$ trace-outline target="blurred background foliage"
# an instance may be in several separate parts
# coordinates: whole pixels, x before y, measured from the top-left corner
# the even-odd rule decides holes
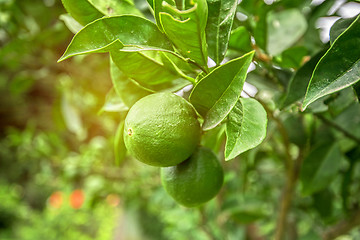
[[[240,158],[224,164],[226,174],[224,187],[218,196],[200,209],[189,209],[178,206],[164,191],[160,184],[159,169],[145,166],[126,156],[119,166],[115,165],[113,148],[114,134],[123,115],[109,111],[99,113],[105,103],[105,97],[111,89],[108,55],[96,54],[84,57],[79,56],[58,64],[58,60],[73,36],[59,16],[65,13],[60,0],[0,0],[0,218],[0,239],[67,239],[71,240],[94,239],[104,240],[113,239],[266,239],[258,236],[271,236],[275,228],[279,201],[284,183],[284,145],[275,120],[270,119],[267,138],[261,146],[244,154]],[[266,49],[260,42],[267,26],[264,17],[272,10],[295,9],[287,13],[296,19],[299,12],[306,16],[305,24],[296,46],[289,47],[284,43],[287,49],[270,39],[268,43],[276,56],[273,63],[263,60],[262,65],[249,75],[249,81],[254,85],[270,107],[287,85],[293,69],[299,68],[303,63],[304,57],[312,55],[328,44],[321,37],[317,20],[321,17],[340,14],[337,10],[330,11],[338,1],[325,1],[310,5],[311,1],[296,1],[284,0],[275,6],[272,1],[244,1],[240,4],[232,35],[229,54],[246,52],[251,49],[249,32],[258,39],[259,47]],[[309,188],[310,195],[303,194],[297,188],[286,232],[286,239],[320,239],[319,233],[348,215],[353,207],[359,205],[360,154],[357,143],[348,138],[341,138],[339,145],[344,155],[335,167],[340,171],[333,179],[326,179],[325,186],[319,191]],[[340,133],[310,114],[291,109],[277,114],[289,136],[289,154],[296,155],[308,140],[318,143],[314,138],[331,140],[338,139]],[[359,120],[350,116],[359,116],[359,103],[352,100],[357,97],[348,89],[332,96],[317,106],[320,113],[324,110],[348,131],[359,137]],[[223,148],[223,126],[207,133],[203,144],[220,152]],[[341,239],[360,239],[360,234],[355,229]],[[147,17],[150,13],[147,6],[136,1],[136,5]],[[283,18],[271,11],[269,19]],[[309,156],[309,160],[316,157],[316,149]],[[247,21],[243,19],[245,15],[252,17]],[[274,62],[280,67],[272,68]],[[335,146],[328,151],[337,151]]]

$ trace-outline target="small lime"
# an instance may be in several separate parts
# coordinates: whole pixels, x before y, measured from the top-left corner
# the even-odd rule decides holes
[[[223,183],[223,169],[215,154],[210,149],[203,147],[199,147],[191,156],[190,158],[176,166],[161,168],[161,178],[162,184],[166,191],[171,196],[180,204],[187,207],[196,207],[206,202],[214,197],[219,191]]]
[[[149,95],[141,99],[131,107],[125,120],[124,133],[124,139],[125,145],[131,155],[132,155],[140,161],[149,165],[163,167],[176,165],[188,158],[193,153],[200,141],[200,125],[195,111],[191,104],[181,97],[169,92],[162,92]]]

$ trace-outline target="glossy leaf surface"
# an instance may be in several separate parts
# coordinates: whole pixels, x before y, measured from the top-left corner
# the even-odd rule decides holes
[[[267,119],[267,115],[265,110],[261,104],[254,99],[248,98],[240,98],[239,100],[231,111],[228,117],[228,121],[226,124],[226,135],[227,137],[225,149],[225,160],[229,160],[234,158],[240,154],[259,145],[264,139],[266,135]]]
[[[346,31],[345,31],[338,37],[330,48],[317,65],[314,71],[307,89],[306,95],[303,104],[303,108],[304,110],[307,106],[321,97],[333,93],[350,86],[360,80],[360,14]]]
[[[313,57],[300,68],[296,71],[293,77],[292,77],[288,86],[286,96],[283,102],[282,108],[286,107],[296,102],[296,101],[300,101],[304,98],[308,84],[311,78],[312,73],[315,69],[316,65],[323,55],[324,55],[325,51],[321,51]]]
[[[224,58],[228,45],[231,30],[237,6],[237,0],[207,0],[208,10],[208,18],[206,28],[206,38],[207,40],[209,57],[213,60],[218,66]]]
[[[146,53],[136,52],[122,52],[118,50],[111,51],[111,57],[114,62],[121,71],[126,75],[142,84],[147,85],[154,85],[172,81],[181,77],[177,73],[166,67],[160,62],[150,56],[150,52]],[[153,53],[156,54],[156,52]]]
[[[207,51],[205,30],[207,21],[208,13],[206,0],[198,0],[193,7],[187,10],[181,11],[166,3],[163,7],[164,12],[160,12],[160,21],[163,29],[167,36],[174,44],[182,55],[191,59],[202,66],[207,67]]]
[[[130,107],[136,102],[147,95],[151,94],[152,92],[140,86],[135,82],[123,74],[115,64],[113,61],[111,61],[110,70],[113,85],[116,92],[125,104],[126,106]]]
[[[61,61],[73,56],[83,54],[98,52],[107,52],[113,49],[121,49],[125,51],[157,50],[172,51],[172,46],[166,37],[158,29],[155,24],[150,21],[140,17],[128,15],[122,15],[124,16],[108,17],[102,18],[91,23],[86,26],[74,36],[74,37],[63,56],[58,60]]]
[[[104,16],[104,14],[97,9],[89,0],[75,0],[77,1],[71,0],[62,0],[62,2],[65,8],[70,15],[78,22],[83,25],[85,25],[91,22]]]
[[[135,6],[134,2],[131,0],[123,0],[119,1],[109,0],[90,0],[96,8],[107,16],[111,16],[129,14],[138,16],[142,16],[143,15]]]
[[[223,65],[219,66],[199,81],[197,85],[194,88],[190,96],[190,101],[196,109],[204,118],[203,129],[208,130],[215,127],[223,120],[224,120],[239,99],[247,73],[248,68],[253,58],[254,52],[250,52],[238,58],[232,60]]]
[[[356,18],[356,17],[354,18],[340,19],[336,21],[333,25],[330,30],[330,43],[333,44],[336,39],[342,33],[347,29]]]
[[[241,26],[232,31],[231,34],[229,41],[229,48],[240,51],[244,52],[248,52],[252,50],[251,41],[251,37],[249,33],[245,27]]]

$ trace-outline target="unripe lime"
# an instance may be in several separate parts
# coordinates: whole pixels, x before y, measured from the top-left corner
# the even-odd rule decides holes
[[[222,186],[224,176],[222,167],[214,153],[210,149],[203,147],[199,147],[191,156],[190,158],[176,166],[167,167],[161,169],[161,178],[162,184],[166,191],[171,196],[180,204],[187,207],[196,207],[206,202],[214,197],[220,190]]]
[[[193,153],[200,141],[200,125],[195,111],[191,104],[184,99],[172,93],[163,92],[149,95],[141,99],[131,107],[125,120],[124,133],[124,139],[125,145],[131,155],[132,155],[140,161],[149,165],[163,167],[176,165],[188,158]]]

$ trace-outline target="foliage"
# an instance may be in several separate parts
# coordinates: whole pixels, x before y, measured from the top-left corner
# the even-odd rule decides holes
[[[336,1],[252,1],[216,1],[212,0],[182,1],[112,1],[84,0],[62,2],[67,14],[59,1],[0,1],[0,85],[1,99],[0,122],[0,167],[0,190],[0,239],[37,239],[43,236],[52,239],[109,239],[121,236],[127,239],[275,239],[333,239],[339,236],[355,239],[360,237],[356,229],[360,223],[359,194],[360,163],[359,46],[359,15],[348,18],[340,17],[331,28],[328,42],[321,38],[316,24],[325,17],[342,15],[334,6]],[[216,152],[224,169],[224,185],[216,198],[200,208],[189,209],[178,206],[165,192],[160,185],[159,169],[142,165],[127,154],[122,140],[123,122],[129,109],[138,100],[147,95],[164,91],[176,92],[193,104],[201,118],[203,133],[201,144]],[[69,201],[75,189],[81,189],[86,199],[79,209],[74,209]],[[51,195],[62,192],[63,204],[58,208],[51,204]],[[60,57],[67,42],[71,42],[64,55]],[[75,34],[72,41],[65,25]],[[110,52],[110,62],[105,54],[82,54]],[[342,5],[351,3],[343,0]]]

